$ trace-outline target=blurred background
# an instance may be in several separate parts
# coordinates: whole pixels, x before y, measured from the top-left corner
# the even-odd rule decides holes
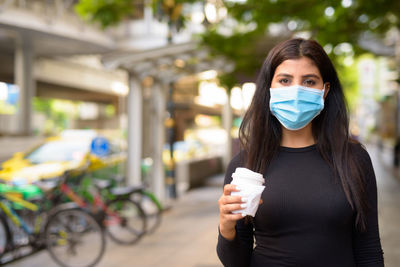
[[[344,89],[350,114],[350,129],[353,136],[365,144],[372,157],[378,181],[381,237],[387,266],[400,266],[400,231],[397,226],[400,216],[400,180],[399,176],[400,138],[400,104],[399,100],[400,76],[400,2],[395,0],[344,0],[328,1],[306,0],[297,1],[217,0],[0,0],[0,145],[0,180],[21,183],[57,177],[66,171],[87,167],[98,176],[122,175],[127,185],[145,184],[158,200],[166,207],[165,218],[158,231],[130,248],[111,245],[100,267],[118,263],[126,267],[130,263],[128,255],[134,255],[138,266],[186,266],[206,267],[221,266],[215,254],[218,213],[216,202],[221,192],[223,174],[229,160],[239,151],[238,132],[242,118],[252,99],[257,75],[263,61],[271,48],[279,42],[295,36],[317,39],[334,62]],[[13,266],[33,266],[54,264],[46,253],[39,253],[26,260],[17,261]]]

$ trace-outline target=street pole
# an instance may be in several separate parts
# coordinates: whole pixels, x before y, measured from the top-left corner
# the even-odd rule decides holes
[[[396,107],[395,126],[395,142],[393,154],[394,154],[394,159],[393,163],[395,168],[399,167],[400,163],[400,109],[400,77],[398,77],[396,81],[397,82],[397,86],[395,94]],[[398,76],[400,76],[400,30],[397,30],[396,34],[395,53],[395,58],[397,69]]]
[[[174,150],[175,132],[175,114],[174,116],[175,109],[175,105],[173,99],[173,94],[174,86],[173,82],[169,82],[169,91],[167,107],[168,113],[168,117],[166,120],[165,125],[167,129],[167,136],[169,144],[170,160],[167,165],[166,182],[170,198],[176,199],[177,197],[176,185],[175,168]]]
[[[398,76],[397,78],[396,103],[396,109],[397,107],[396,116],[396,127],[395,131],[396,135],[396,142],[399,142],[397,141],[400,137],[400,114],[399,116],[400,110],[400,98],[399,100],[400,94],[400,30],[398,29],[396,33],[395,53],[395,59],[397,68],[397,72]]]

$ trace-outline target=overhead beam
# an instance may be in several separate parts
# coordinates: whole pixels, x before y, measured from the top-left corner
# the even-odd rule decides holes
[[[103,65],[107,68],[113,69],[118,67],[125,68],[127,64],[137,63],[141,62],[145,62],[149,60],[155,60],[163,57],[172,56],[176,56],[177,54],[184,53],[196,50],[198,44],[194,42],[188,42],[190,43],[168,45],[164,47],[142,51],[126,51],[103,55],[102,60]]]

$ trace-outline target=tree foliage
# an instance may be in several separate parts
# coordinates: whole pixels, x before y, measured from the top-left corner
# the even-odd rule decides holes
[[[295,1],[285,0],[275,0],[265,1],[249,0],[243,4],[227,4],[230,14],[239,21],[245,23],[255,22],[258,25],[255,31],[264,32],[271,23],[282,23],[288,25],[291,21],[295,32],[304,31],[310,32],[312,36],[321,42],[336,45],[343,42],[348,42],[356,45],[360,34],[368,31],[381,34],[386,32],[393,27],[400,28],[400,1],[396,0],[378,0],[374,1],[366,0],[329,1],[311,0],[299,0]]]
[[[378,39],[383,39],[391,31],[400,29],[400,0],[300,0],[252,0],[242,1],[224,0],[225,5],[228,9],[228,18],[215,25],[208,25],[207,30],[202,36],[203,44],[211,48],[212,53],[216,55],[223,55],[235,63],[235,67],[232,73],[225,74],[220,77],[222,85],[231,89],[235,84],[250,81],[254,81],[263,60],[273,45],[296,34],[303,33],[316,40],[324,46],[339,69],[346,57],[360,54],[366,51],[360,44],[360,39],[366,36],[373,36]],[[118,24],[133,12],[134,0],[79,0],[75,7],[76,12],[82,17],[91,22],[98,23],[104,28]],[[178,30],[184,26],[185,19],[182,15],[182,5],[197,2],[205,2],[201,0],[153,0],[148,3],[152,5],[155,17],[168,23],[170,30]]]
[[[177,32],[185,27],[186,19],[182,13],[183,5],[185,4],[189,4],[202,1],[203,0],[153,0],[152,5],[155,16],[159,21],[165,21],[168,25],[169,29],[168,38],[168,42],[172,42],[172,31],[174,30]]]
[[[76,13],[85,20],[94,23],[99,23],[103,29],[115,25],[119,24],[125,17],[132,13],[134,6],[132,0],[80,0],[74,7]]]
[[[228,87],[235,83],[239,83],[244,79],[237,74],[249,74],[247,78],[251,79],[260,67],[263,60],[269,49],[268,45],[263,46],[262,40],[270,40],[270,44],[279,41],[279,37],[287,38],[296,34],[302,33],[318,41],[326,48],[337,65],[343,61],[343,56],[350,55],[355,55],[365,52],[364,48],[360,46],[360,38],[367,35],[382,39],[389,31],[400,28],[400,1],[396,0],[352,0],[332,1],[310,0],[272,0],[267,1],[249,0],[240,2],[225,1],[230,17],[228,21],[232,28],[230,34],[226,34],[227,20],[213,27],[203,35],[203,43],[209,46],[214,53],[225,55],[237,65],[230,77],[225,76],[225,80],[229,82]],[[231,22],[233,17],[235,23]]]
[[[94,23],[99,23],[103,29],[116,25],[122,22],[122,20],[129,16],[133,13],[135,6],[135,0],[80,0],[74,7],[77,14],[85,20]],[[189,3],[199,2],[203,0],[153,0],[148,3],[152,6],[157,18],[166,20],[171,25],[178,29],[184,26],[184,18],[181,13],[183,4]]]

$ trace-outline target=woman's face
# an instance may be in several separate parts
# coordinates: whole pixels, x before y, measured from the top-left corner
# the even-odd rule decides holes
[[[322,90],[324,86],[323,80],[319,70],[312,60],[307,57],[302,57],[298,59],[291,59],[283,61],[276,69],[271,83],[271,88],[277,88],[298,85]],[[324,99],[329,90],[329,83],[325,83],[325,90]]]

